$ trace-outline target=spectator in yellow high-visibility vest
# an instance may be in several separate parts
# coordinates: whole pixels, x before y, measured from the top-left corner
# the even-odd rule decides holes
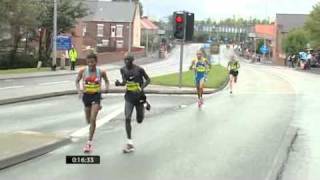
[[[72,44],[72,47],[69,51],[69,57],[71,66],[71,70],[75,70],[75,66],[77,61],[78,55],[76,50]]]

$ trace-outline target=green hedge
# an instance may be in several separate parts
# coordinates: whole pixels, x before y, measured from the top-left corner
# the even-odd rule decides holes
[[[13,62],[10,60],[11,58],[9,54],[0,54],[0,69],[8,69],[25,68],[29,68],[36,67],[37,63],[37,59],[33,56],[26,54],[17,54],[15,57]]]

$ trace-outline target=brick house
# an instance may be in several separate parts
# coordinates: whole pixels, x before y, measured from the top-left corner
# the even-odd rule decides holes
[[[273,56],[273,51],[275,39],[275,25],[273,24],[258,24],[254,26],[255,39],[255,43],[254,47],[257,48],[258,44],[257,40],[261,40],[265,41],[267,46],[270,50],[268,54],[267,55],[268,58],[272,58]]]
[[[275,33],[275,39],[273,51],[274,56],[273,61],[274,62],[272,63],[284,65],[284,60],[286,56],[282,48],[282,42],[283,40],[290,31],[294,29],[303,27],[307,19],[308,15],[306,14],[276,14],[275,29],[274,27]]]
[[[90,13],[87,17],[82,18],[73,30],[73,42],[79,53],[79,58],[84,58],[88,52],[88,49],[96,49],[98,56],[107,55],[112,56],[112,59],[122,58],[124,53],[128,50],[129,38],[129,24],[132,23],[132,29],[131,31],[132,35],[131,45],[133,53],[134,52],[144,51],[140,46],[141,36],[141,27],[139,6],[138,3],[101,1],[91,1],[87,3]]]

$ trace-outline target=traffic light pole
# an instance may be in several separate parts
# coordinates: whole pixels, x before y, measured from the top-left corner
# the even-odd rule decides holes
[[[180,62],[179,77],[179,88],[182,88],[182,78],[183,64],[184,47],[184,39],[181,40],[180,55]]]
[[[186,36],[186,12],[184,12],[184,35],[182,40],[181,41],[180,56],[180,61],[179,76],[179,88],[182,88],[182,81],[183,65],[184,45],[185,40]]]
[[[130,23],[129,21],[129,30],[128,45],[128,53],[130,54],[131,53],[132,43],[132,33],[133,19]],[[130,4],[132,3],[132,0],[129,0]]]
[[[57,50],[56,40],[57,38],[57,0],[54,0],[54,10],[53,15],[54,13],[53,24],[53,37],[52,41],[53,39],[52,55],[52,66],[54,71],[56,66]]]

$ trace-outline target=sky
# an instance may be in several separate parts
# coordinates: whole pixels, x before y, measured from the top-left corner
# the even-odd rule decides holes
[[[139,0],[143,3],[144,9],[144,15],[146,15],[158,19],[162,19],[171,14],[175,11],[184,10],[195,13],[195,19],[198,20],[206,19],[209,17],[218,20],[223,19],[234,16],[247,18],[254,17],[261,19],[266,17],[270,17],[270,21],[274,19],[276,13],[308,14],[312,9],[313,5],[320,1],[320,0]]]

